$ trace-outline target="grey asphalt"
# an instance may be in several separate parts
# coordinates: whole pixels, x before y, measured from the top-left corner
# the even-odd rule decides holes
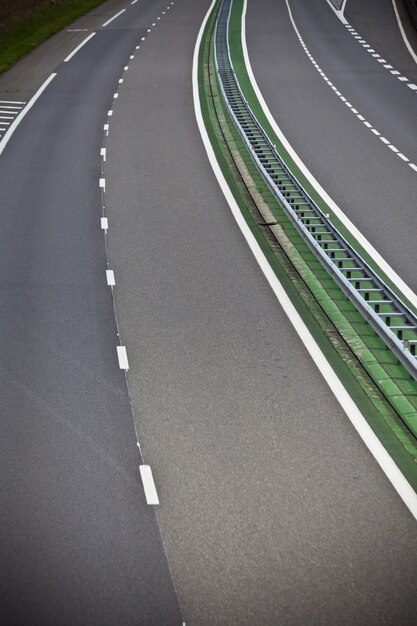
[[[134,415],[145,461],[152,466],[160,499],[158,519],[184,617],[189,626],[275,625],[415,625],[417,612],[417,525],[368,452],[308,355],[280,307],[239,230],[212,173],[195,121],[191,82],[192,57],[198,30],[210,2],[203,0],[179,0],[146,39],[126,75],[112,116],[107,146],[106,185],[110,262],[116,278],[115,297],[122,342],[126,344],[130,363],[129,380]],[[274,32],[267,22],[262,22],[266,41]],[[292,48],[285,59],[291,63]]]
[[[71,61],[55,67],[58,74],[21,123],[0,158],[0,346],[0,624],[45,626],[182,624],[182,619],[154,509],[146,504],[139,472],[139,454],[127,385],[116,356],[117,335],[110,288],[106,285],[106,258],[103,234],[100,228],[101,205],[99,152],[103,137],[103,125],[124,65],[150,20],[158,13],[163,3],[142,1],[116,28],[101,30]]]
[[[249,55],[256,80],[274,117],[284,133],[318,181],[371,243],[413,290],[417,290],[415,233],[417,228],[417,214],[415,210],[416,172],[389,150],[346,106],[323,80],[304,52],[291,25],[285,1],[260,0],[256,2],[248,1],[247,39]],[[349,33],[324,0],[290,0],[290,5],[301,35],[314,58],[336,87],[372,125],[410,159],[417,161],[417,133],[416,126],[417,96],[371,57]],[[370,23],[372,9],[372,33],[378,33],[378,51],[389,63],[404,62],[405,51],[393,53],[394,43],[399,41],[395,16],[388,0],[376,3],[364,2],[362,15],[367,14],[360,23]],[[354,16],[359,12],[359,2],[354,4],[355,12],[349,15],[350,0],[347,4],[347,13],[356,27]],[[414,81],[414,74],[410,71],[406,74]]]

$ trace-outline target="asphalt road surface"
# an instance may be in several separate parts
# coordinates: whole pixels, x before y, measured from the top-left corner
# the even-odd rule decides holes
[[[110,260],[116,279],[115,295],[122,340],[127,346],[131,366],[129,377],[134,413],[145,459],[153,467],[161,502],[157,515],[186,623],[204,625],[289,624],[415,624],[417,553],[415,524],[359,439],[296,336],[259,269],[235,223],[210,169],[194,117],[190,78],[194,43],[208,3],[181,0],[150,34],[125,76],[111,122],[107,148],[106,178]]]
[[[256,3],[249,0],[247,22],[248,51],[255,77],[274,118],[295,149],[321,185],[389,264],[413,290],[417,291],[415,233],[417,229],[417,214],[415,210],[417,174],[376,136],[345,104],[324,81],[303,50],[291,24],[285,0],[260,0]],[[295,22],[310,52],[328,78],[360,115],[412,162],[417,163],[417,129],[416,125],[417,95],[379,62],[349,33],[324,0],[288,0]],[[390,0],[359,2],[347,1],[346,16],[364,37],[377,53],[399,72],[404,71],[411,82],[417,82],[417,66],[408,60],[405,45],[398,34],[398,27]]]
[[[100,223],[101,199],[98,185],[103,127],[121,71],[138,38],[158,10],[158,3],[145,1],[135,11],[135,22],[123,29],[102,29],[71,61],[58,67],[58,74],[17,129],[0,159],[1,192],[0,265],[1,269],[0,334],[2,347],[0,357],[1,432],[0,443],[1,502],[0,529],[0,612],[2,624],[65,625],[182,624],[182,620],[154,510],[146,504],[139,474],[140,459],[125,378],[118,366],[116,351],[117,338],[111,294],[105,280],[106,256]]]
[[[209,166],[194,117],[191,80],[192,56],[197,33],[209,4],[208,0],[177,0],[168,11],[163,3],[141,0],[105,28],[96,27],[97,35],[67,63],[57,66],[57,75],[22,122],[0,158],[1,377],[0,612],[4,624],[177,624],[197,625],[414,624],[417,611],[417,525],[357,435],[283,313],[235,223]],[[110,264],[116,275],[115,300],[122,344],[126,344],[130,363],[129,391],[116,359],[116,323],[110,289],[105,282],[107,259],[100,223],[100,151],[105,121],[110,124],[105,168]],[[152,466],[161,503],[156,512],[146,504],[138,470],[137,430],[145,462]],[[20,73],[23,90],[30,92],[27,65]],[[6,88],[19,90],[18,73]],[[129,60],[142,36],[141,49]]]

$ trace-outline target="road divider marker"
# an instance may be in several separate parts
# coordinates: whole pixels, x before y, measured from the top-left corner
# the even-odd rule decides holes
[[[119,364],[119,368],[124,370],[127,371],[129,370],[129,365],[126,348],[125,346],[117,346],[117,352]]]
[[[125,9],[123,9],[120,11],[104,23],[102,25],[103,29],[105,27],[122,14],[127,10]]]
[[[70,61],[77,52],[93,37],[95,36],[96,32],[93,32],[80,43],[64,60],[64,62],[66,62]]]
[[[99,181],[99,187],[103,189],[103,192],[105,192],[105,178],[100,178]]]
[[[139,467],[143,486],[145,495],[146,501],[148,505],[159,505],[159,500],[154,481],[151,468],[149,465],[140,465]]]
[[[103,158],[103,161],[106,161],[106,148],[101,148],[100,150],[100,154]]]
[[[106,270],[106,274],[107,284],[112,287],[115,286],[115,282],[114,271],[112,270]]]
[[[101,229],[103,229],[106,233],[108,229],[108,218],[106,217],[102,217],[101,220]]]

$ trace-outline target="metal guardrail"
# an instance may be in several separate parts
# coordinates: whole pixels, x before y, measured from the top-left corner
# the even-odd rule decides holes
[[[256,118],[244,97],[232,65],[228,40],[229,21],[233,0],[223,0],[218,13],[215,27],[214,48],[215,63],[222,95],[235,125],[246,145],[251,157],[269,188],[310,248],[344,293],[413,377],[417,381],[417,317],[377,275],[355,251],[308,195],[280,157]]]

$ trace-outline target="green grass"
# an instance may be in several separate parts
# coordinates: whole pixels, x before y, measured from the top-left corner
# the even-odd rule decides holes
[[[19,60],[51,36],[73,22],[77,18],[105,1],[103,0],[69,0],[63,4],[59,4],[40,7],[29,12],[26,16],[18,15],[8,19],[2,30],[0,53],[0,74],[4,72]]]
[[[207,24],[200,53],[199,83],[202,113],[209,136],[219,164],[244,217],[285,290],[336,373],[380,440],[392,456],[413,487],[417,489],[417,451],[415,438],[412,434],[415,424],[404,424],[416,418],[415,406],[408,406],[408,399],[414,404],[416,390],[414,381],[410,381],[395,360],[390,364],[390,354],[373,332],[366,334],[363,320],[358,316],[344,296],[333,299],[337,290],[331,281],[305,250],[291,244],[292,249],[283,254],[271,248],[249,208],[250,202],[246,189],[234,172],[230,151],[236,150],[243,158],[258,190],[264,186],[251,162],[219,96],[213,65],[213,50],[210,45],[214,18],[213,13]],[[377,348],[385,369],[372,357],[373,368],[363,366],[355,353],[355,346],[363,353],[359,355],[365,357]],[[238,53],[240,29],[235,29],[235,33],[231,34],[235,48],[235,66],[243,61]],[[293,230],[285,220],[281,222],[286,238],[294,236]],[[223,131],[219,128],[219,116],[228,122],[229,130]],[[408,408],[397,403],[406,399]],[[272,213],[277,209],[268,200]],[[387,387],[396,385],[395,394]],[[403,392],[396,387],[405,383]],[[335,323],[342,324],[337,333]],[[380,385],[387,394],[381,393]],[[375,377],[380,384],[375,385]],[[309,262],[313,270],[308,269]],[[362,336],[356,336],[358,330]]]

